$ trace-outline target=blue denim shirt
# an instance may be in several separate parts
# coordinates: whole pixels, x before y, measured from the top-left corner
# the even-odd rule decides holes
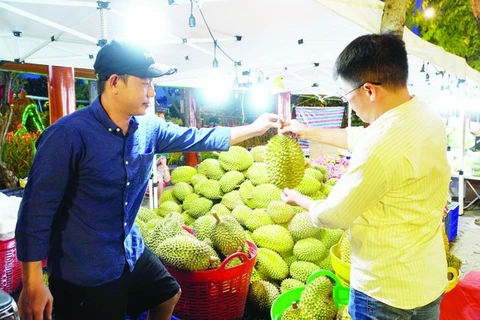
[[[121,129],[112,122],[97,98],[91,106],[77,111],[60,119],[44,131],[37,142],[37,150],[20,207],[16,229],[17,254],[19,261],[39,261],[48,257],[48,268],[51,275],[79,285],[96,286],[119,278],[127,261],[131,271],[144,249],[144,244],[134,220],[143,200],[155,153],[187,151],[229,150],[230,128],[199,129],[179,127],[152,115],[131,117],[128,133],[124,135]]]

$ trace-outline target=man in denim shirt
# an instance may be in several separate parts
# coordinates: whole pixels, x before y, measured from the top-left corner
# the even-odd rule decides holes
[[[134,221],[145,192],[154,154],[172,152],[194,152],[214,150],[228,150],[229,146],[265,133],[269,128],[280,128],[278,115],[264,114],[253,123],[244,127],[200,129],[179,127],[153,115],[146,115],[151,99],[155,94],[151,79],[175,72],[156,65],[150,53],[129,43],[112,40],[99,51],[94,67],[99,79],[99,96],[90,106],[60,119],[44,131],[37,143],[37,151],[19,212],[16,234],[18,257],[22,262],[23,286],[19,301],[20,314],[24,320],[51,318],[53,307],[56,319],[124,319],[126,313],[134,319],[149,309],[149,319],[170,319],[181,289],[158,259],[144,244]],[[41,261],[48,257],[49,289],[43,282]]]

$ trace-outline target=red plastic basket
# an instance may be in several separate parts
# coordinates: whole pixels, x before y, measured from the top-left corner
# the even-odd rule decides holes
[[[21,263],[18,261],[16,253],[16,244],[15,239],[11,239],[4,241],[0,241],[0,288],[4,291],[8,293],[14,293],[18,291],[21,287],[22,281],[22,276]]]
[[[199,271],[193,272],[183,271],[167,267],[166,268],[181,286],[182,293],[173,314],[183,320],[193,319],[198,320],[206,319],[204,320],[226,319],[231,320],[238,319],[242,319],[245,307],[250,281],[251,273],[256,262],[257,248],[253,243],[248,241],[250,257],[249,259],[246,254],[239,252],[235,253],[226,258],[218,268],[213,270]],[[244,261],[236,266],[229,268],[226,267],[229,261],[237,257]]]

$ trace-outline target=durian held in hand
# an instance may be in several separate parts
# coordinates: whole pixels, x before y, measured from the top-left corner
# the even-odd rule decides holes
[[[305,162],[303,152],[297,140],[287,135],[278,135],[271,138],[268,142],[265,152],[265,159],[267,174],[270,182],[281,189],[288,188],[293,189],[301,182],[304,176]]]

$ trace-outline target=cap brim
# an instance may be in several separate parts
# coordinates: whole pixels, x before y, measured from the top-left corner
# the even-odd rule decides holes
[[[148,75],[148,78],[155,78],[173,74],[177,72],[177,68],[173,66],[164,65],[160,64],[154,64],[150,65],[147,71]]]

